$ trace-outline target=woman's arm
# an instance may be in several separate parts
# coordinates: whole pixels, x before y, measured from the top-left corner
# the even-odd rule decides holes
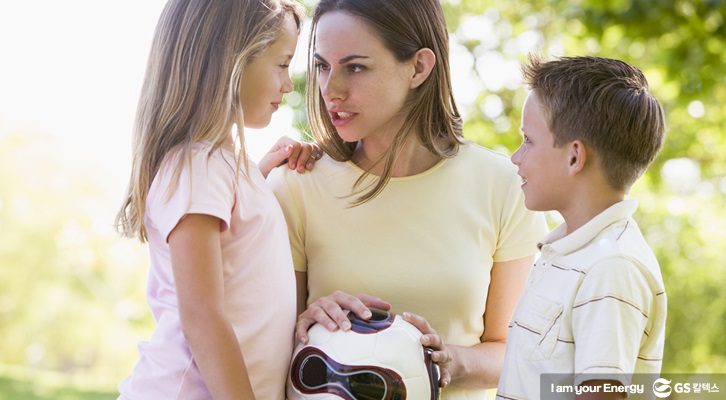
[[[296,271],[295,274],[296,279],[297,307],[297,314],[298,316],[304,312],[307,307],[307,298],[308,294],[307,283],[307,272],[302,272]]]
[[[445,345],[439,336],[421,316],[411,315],[405,318],[423,332],[422,343],[437,350],[432,357],[442,368],[442,386],[449,384],[459,387],[474,388],[492,388],[497,386],[504,360],[508,325],[517,303],[523,291],[534,257],[527,257],[515,260],[493,263],[484,318],[484,331],[479,344],[472,346]]]
[[[223,282],[222,257],[219,226],[220,220],[209,215],[189,214],[182,219],[170,234],[168,240],[170,248],[172,265],[177,291],[182,329],[207,387],[214,399],[255,399],[243,357],[232,327],[224,314],[223,305]]]
[[[298,316],[295,334],[296,340],[306,344],[308,340],[307,333],[308,329],[315,323],[319,323],[323,325],[329,330],[341,329],[346,330],[350,329],[350,324],[346,312],[351,311],[360,317],[365,319],[370,318],[371,314],[367,307],[374,307],[382,309],[390,309],[390,304],[376,297],[363,294],[353,296],[343,292],[337,291],[330,295],[319,298],[308,306],[307,301],[308,294],[307,273],[296,271],[297,299],[297,308]]]

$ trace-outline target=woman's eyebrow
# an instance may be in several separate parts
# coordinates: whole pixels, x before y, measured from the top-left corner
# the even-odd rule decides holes
[[[338,60],[339,65],[340,64],[344,64],[352,60],[357,59],[367,59],[370,57],[366,56],[353,54],[354,55],[349,55]],[[328,63],[324,58],[317,53],[315,53],[314,56],[317,59],[325,63]]]

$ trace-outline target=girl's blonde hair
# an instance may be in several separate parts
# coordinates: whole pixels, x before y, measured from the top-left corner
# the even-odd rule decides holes
[[[432,153],[440,158],[455,157],[462,142],[462,122],[452,94],[449,61],[448,34],[442,8],[438,0],[320,0],[313,13],[308,59],[308,77],[306,90],[307,108],[312,134],[324,151],[337,161],[346,161],[351,159],[357,143],[346,143],[340,138],[331,122],[318,84],[314,58],[317,22],[325,13],[336,11],[342,11],[360,18],[376,31],[383,43],[399,62],[410,60],[419,49],[428,48],[436,55],[436,63],[430,75],[423,84],[418,87],[406,106],[407,114],[402,126],[396,134],[383,160],[383,173],[368,190],[354,201],[352,205],[359,205],[379,195],[390,179],[393,168],[404,143],[416,132],[418,140]],[[354,192],[370,173],[366,171],[354,184]]]
[[[137,111],[134,129],[132,172],[126,197],[116,219],[117,228],[126,237],[138,237],[142,242],[147,239],[144,221],[146,199],[153,179],[165,158],[172,152],[180,154],[179,160],[191,160],[192,144],[203,141],[209,143],[212,152],[233,141],[230,132],[234,131],[233,138],[240,144],[236,159],[238,172],[247,163],[243,135],[244,119],[240,96],[241,82],[246,65],[275,41],[286,17],[293,16],[299,29],[302,18],[301,6],[291,0],[170,0],[165,6],[156,28]],[[176,167],[170,192],[174,190],[183,166],[181,161]]]

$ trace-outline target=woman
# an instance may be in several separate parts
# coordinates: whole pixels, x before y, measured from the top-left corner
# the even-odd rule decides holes
[[[496,386],[504,354],[507,325],[532,263],[536,240],[545,234],[543,218],[524,209],[519,178],[507,158],[463,140],[461,120],[451,94],[446,25],[438,0],[323,0],[317,5],[313,15],[308,84],[308,113],[315,139],[327,154],[312,173],[296,176],[278,168],[269,179],[286,215],[296,271],[299,315],[295,336],[304,343],[308,327],[317,321],[332,329],[349,329],[346,310],[368,318],[368,307],[392,308],[392,312],[400,312],[423,332],[422,343],[437,350],[432,358],[442,367],[443,399],[485,398],[485,389]]]

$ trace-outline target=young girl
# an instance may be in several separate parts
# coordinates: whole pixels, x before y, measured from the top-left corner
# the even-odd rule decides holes
[[[507,158],[463,140],[461,120],[452,97],[448,63],[448,36],[440,0],[319,0],[313,14],[308,83],[308,113],[314,137],[329,156],[318,161],[313,172],[300,175],[277,169],[268,178],[286,214],[297,277],[299,317],[296,337],[305,342],[308,327],[317,321],[331,329],[351,329],[344,309],[365,318],[370,316],[366,306],[389,307],[413,323],[423,332],[424,344],[437,350],[432,357],[441,367],[442,400],[486,399],[486,388],[495,388],[501,370],[509,319],[528,275],[538,239],[546,232],[543,217],[525,209],[518,176]]]
[[[289,361],[295,317],[294,277],[283,215],[263,176],[287,158],[290,166],[303,171],[314,147],[279,143],[257,168],[244,153],[243,127],[265,127],[285,94],[293,90],[287,68],[296,46],[301,17],[300,7],[289,0],[247,0],[221,1],[172,0],[166,5],[157,27],[137,115],[132,175],[128,195],[116,221],[124,234],[149,241],[151,260],[147,299],[158,325],[150,340],[139,345],[140,359],[131,375],[120,384],[120,399],[283,399],[285,376]],[[235,151],[235,139],[241,150]]]

